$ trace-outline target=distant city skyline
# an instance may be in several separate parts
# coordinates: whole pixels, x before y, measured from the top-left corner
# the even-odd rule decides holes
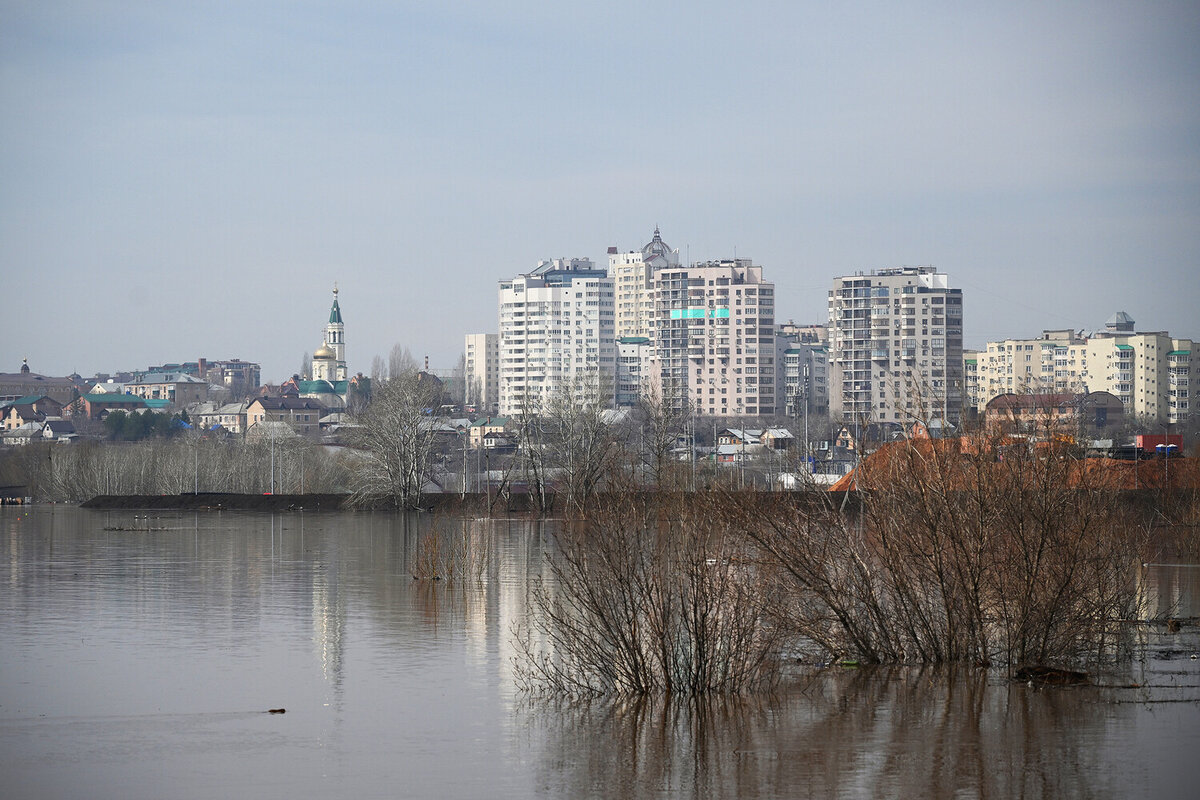
[[[261,363],[264,382],[285,379],[321,341],[334,280],[341,290],[348,371],[369,373],[372,359],[399,343],[443,370],[456,365],[466,333],[494,331],[499,280],[533,270],[541,258],[588,258],[603,265],[607,248],[638,249],[658,226],[684,262],[749,257],[776,286],[776,321],[822,322],[832,278],[862,270],[931,265],[963,290],[965,347],[1056,329],[1096,330],[1116,311],[1127,311],[1143,329],[1200,337],[1200,47],[1200,7],[1193,3],[918,4],[611,4],[467,3],[237,4],[212,8],[176,2],[115,6],[64,3],[6,5],[0,45],[0,268],[4,280],[0,372],[16,372],[24,356],[42,374],[111,372],[179,360],[241,358]]]

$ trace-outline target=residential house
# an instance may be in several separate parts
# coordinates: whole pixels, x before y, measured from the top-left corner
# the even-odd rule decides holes
[[[4,404],[0,405],[0,421],[4,430],[14,430],[28,422],[43,422],[49,417],[57,417],[61,415],[64,406],[56,400],[44,395],[29,395]]]
[[[134,380],[125,384],[125,390],[130,394],[149,400],[165,400],[169,404],[181,407],[206,400],[208,395],[209,385],[207,381],[182,373],[148,373],[143,375],[136,376]]]
[[[469,443],[472,448],[476,448],[485,445],[484,438],[492,434],[504,434],[509,419],[505,417],[486,417],[471,423],[469,433]]]
[[[71,421],[58,418],[53,419],[47,419],[42,429],[42,436],[43,440],[67,443],[76,438],[77,434],[74,425]]]
[[[255,398],[249,403],[246,413],[247,432],[256,424],[264,422],[284,422],[299,434],[306,436],[317,436],[320,417],[324,412],[322,406],[314,400],[292,396],[284,396],[278,397],[264,396]]]
[[[128,412],[136,412],[149,409],[146,399],[127,394],[107,393],[86,393],[70,404],[64,409],[65,413],[72,415],[80,415],[92,420],[104,419],[112,410],[122,410]]]
[[[246,431],[248,402],[226,404],[210,410],[203,411],[196,415],[196,420],[201,430],[210,430],[218,426],[232,434],[241,434]]]

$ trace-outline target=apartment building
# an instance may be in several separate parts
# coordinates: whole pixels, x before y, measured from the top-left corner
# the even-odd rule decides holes
[[[650,241],[640,250],[621,253],[614,247],[608,248],[609,274],[614,281],[615,301],[615,338],[650,337],[655,318],[653,295],[653,282],[655,270],[679,266],[678,250],[672,250],[662,239],[657,226]]]
[[[617,406],[627,408],[636,406],[640,398],[654,394],[652,387],[656,380],[653,375],[654,351],[651,340],[647,337],[623,337],[617,339],[617,353],[615,389],[615,402]]]
[[[597,386],[609,393],[614,380],[616,363],[613,280],[605,270],[597,269],[589,258],[542,261],[534,271],[499,283],[498,393],[499,413],[505,416],[519,415],[527,410],[533,411],[556,392],[580,379],[595,380]]]
[[[780,336],[776,341],[777,388],[779,393],[776,402],[776,407],[780,413],[795,417],[805,414],[811,416],[827,416],[829,412],[828,349],[824,344],[809,342],[799,342]]]
[[[1072,393],[1084,391],[1087,360],[1087,339],[1073,330],[1047,330],[1037,339],[1012,339],[990,342],[976,356],[977,389],[973,398],[973,406],[981,415],[988,401],[1000,394],[1059,393]]]
[[[899,423],[940,420],[958,424],[963,401],[962,314],[962,290],[950,287],[947,275],[929,267],[901,267],[835,278],[828,300],[830,339],[830,412],[837,418]]]
[[[464,355],[465,366],[464,375],[465,392],[464,404],[475,407],[477,412],[488,413],[495,411],[498,401],[499,343],[499,334],[481,333],[479,334],[467,334],[465,338]]]
[[[677,405],[690,403],[698,414],[720,416],[774,415],[776,402],[776,378],[774,322],[774,284],[762,280],[762,266],[755,266],[750,259],[738,258],[692,264],[688,267],[669,266],[654,272],[654,322],[655,370],[660,377],[664,400]]]
[[[1190,375],[1194,367],[1200,370],[1200,361],[1196,360],[1196,341],[1172,337],[1168,332],[1106,333],[1089,338],[1086,348],[1087,375],[1086,382],[1089,390],[1111,392],[1124,403],[1126,413],[1160,424],[1177,424],[1185,421],[1194,410],[1190,395]]]
[[[1134,320],[1124,312],[1118,312],[1108,319],[1104,329],[1088,336],[1069,330],[1046,330],[1039,339],[1013,339],[991,342],[976,357],[978,389],[971,401],[981,415],[989,401],[1001,394],[1108,392],[1121,400],[1125,413],[1161,424],[1174,424],[1184,421],[1194,409],[1190,395],[1190,375],[1193,366],[1194,340],[1173,337],[1167,332],[1136,332]]]

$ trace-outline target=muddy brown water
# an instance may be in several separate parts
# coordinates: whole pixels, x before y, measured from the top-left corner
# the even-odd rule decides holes
[[[930,669],[828,669],[802,674],[770,697],[716,701],[698,707],[666,701],[558,703],[524,697],[514,682],[512,626],[524,614],[530,577],[541,575],[546,536],[540,524],[527,521],[438,522],[444,530],[468,534],[485,557],[469,586],[412,580],[430,518],[398,515],[103,512],[51,506],[0,508],[0,784],[6,797],[179,798],[240,797],[921,797],[944,798],[1193,796],[1200,779],[1200,674],[1200,635],[1195,626],[1138,628],[1143,657],[1097,679],[1104,685],[1043,690],[1013,683],[998,671]],[[1148,613],[1200,618],[1200,568],[1154,564],[1142,570]]]

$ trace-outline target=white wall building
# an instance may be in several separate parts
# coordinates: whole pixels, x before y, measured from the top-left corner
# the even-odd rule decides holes
[[[962,314],[962,290],[949,287],[948,276],[929,267],[905,267],[836,278],[829,294],[831,414],[837,418],[891,423],[926,422],[943,419],[955,424],[959,423],[963,399]]]
[[[543,260],[534,271],[499,283],[499,414],[509,416],[539,408],[544,401],[575,379],[594,379],[609,392],[615,378],[616,354],[614,335],[614,296],[613,281],[605,270],[597,269],[588,258]]]
[[[652,385],[657,382],[657,377],[653,375],[653,365],[655,364],[653,344],[648,337],[625,337],[617,339],[617,350],[615,400],[617,407],[633,407],[637,405],[640,398],[652,394]]]
[[[778,396],[776,402],[778,413],[798,418],[806,413],[811,417],[824,417],[829,415],[828,351],[824,344],[809,342],[796,342],[783,337],[778,337],[776,355]]]
[[[672,249],[663,242],[657,226],[651,241],[638,251],[619,253],[615,247],[609,248],[609,274],[614,280],[615,302],[615,335],[618,339],[633,337],[651,337],[655,318],[653,295],[653,285],[654,273],[658,270],[679,265],[678,251]]]
[[[1039,339],[1013,339],[990,342],[975,356],[979,388],[973,400],[980,414],[991,399],[1002,393],[1074,392],[1110,392],[1122,401],[1126,415],[1141,417],[1159,424],[1182,423],[1194,410],[1190,393],[1190,377],[1195,349],[1193,340],[1173,337],[1167,332],[1136,332],[1134,320],[1124,312],[1118,312],[1108,319],[1104,329],[1089,336],[1069,330],[1046,330]]]
[[[495,411],[498,403],[499,365],[499,335],[492,333],[466,334],[464,351],[465,363],[464,377],[465,389],[464,404],[475,406],[479,413],[490,413]]]
[[[693,264],[689,267],[668,266],[654,273],[655,318],[653,340],[664,400],[673,404],[692,403],[697,414],[722,416],[774,415],[776,403],[774,313],[774,284],[762,280],[762,267],[753,265],[750,259],[727,259]]]

